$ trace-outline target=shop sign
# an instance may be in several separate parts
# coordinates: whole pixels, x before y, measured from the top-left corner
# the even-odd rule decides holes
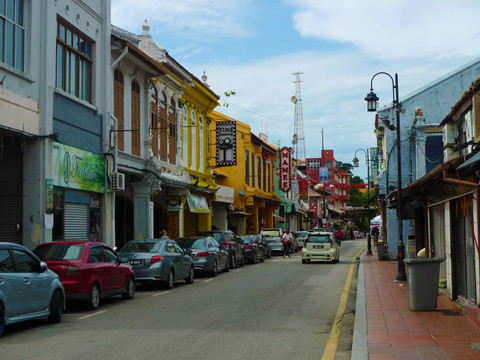
[[[237,164],[236,153],[236,121],[224,121],[222,122],[216,122],[216,166],[234,166]]]
[[[221,202],[228,203],[230,204],[234,202],[234,189],[230,187],[219,185],[217,185],[218,189],[216,193],[216,201]]]
[[[200,195],[190,194],[188,195],[187,196],[187,201],[189,206],[190,212],[195,213],[210,213],[209,209],[208,204],[205,197]]]
[[[328,168],[326,167],[320,167],[319,170],[319,182],[323,183],[327,182],[328,178]]]
[[[52,154],[53,174],[53,185],[68,188],[103,193],[105,190],[105,161],[103,155],[94,153],[76,148],[60,143],[54,142]]]
[[[284,192],[290,192],[292,185],[291,174],[292,176],[291,163],[291,156],[292,150],[291,148],[283,147],[280,151],[280,157],[279,161],[280,167],[279,175],[280,179],[279,180],[279,184],[280,190]]]

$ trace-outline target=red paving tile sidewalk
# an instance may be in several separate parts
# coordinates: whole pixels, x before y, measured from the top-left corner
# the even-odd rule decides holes
[[[470,343],[480,343],[480,328],[468,317],[462,314],[462,308],[440,293],[438,297],[437,309],[433,311],[410,311],[408,301],[408,283],[394,283],[397,276],[398,266],[397,261],[379,261],[376,252],[371,255],[361,256],[364,264],[366,314],[368,341],[368,359],[373,360],[396,359],[456,359],[460,360],[471,359],[480,359],[480,352],[473,349]]]

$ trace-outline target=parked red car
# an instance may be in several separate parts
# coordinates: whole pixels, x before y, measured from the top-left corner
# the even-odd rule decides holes
[[[66,299],[86,301],[90,309],[96,309],[99,305],[101,298],[120,294],[125,299],[133,299],[135,292],[135,280],[133,267],[127,263],[122,263],[114,250],[102,242],[69,240],[71,241],[58,241],[40,244],[33,251],[41,260],[47,263],[49,269],[58,274],[65,291]]]

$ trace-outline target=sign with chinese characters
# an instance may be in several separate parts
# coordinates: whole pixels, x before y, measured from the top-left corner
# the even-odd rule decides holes
[[[216,122],[216,167],[225,166],[234,166],[237,164],[236,153],[236,121],[225,121],[221,122]]]
[[[292,186],[292,182],[291,175],[292,175],[291,164],[292,148],[283,147],[280,151],[279,164],[279,187],[281,191],[285,192],[289,192]]]

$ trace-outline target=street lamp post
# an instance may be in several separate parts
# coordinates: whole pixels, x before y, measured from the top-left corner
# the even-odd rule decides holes
[[[357,149],[355,153],[354,158],[355,159],[352,160],[354,168],[359,166],[359,161],[356,155],[358,151],[363,151],[365,154],[366,163],[367,167],[367,183],[368,181],[367,188],[367,216],[368,220],[367,222],[368,226],[367,245],[367,255],[372,255],[372,249],[370,229],[369,227],[370,225],[370,163],[369,150],[359,149]]]
[[[397,250],[398,271],[396,281],[407,281],[404,262],[403,262],[405,250],[403,239],[403,217],[402,194],[401,162],[400,119],[400,110],[398,84],[398,76],[396,72],[394,80],[391,75],[385,72],[377,72],[371,79],[370,93],[364,98],[367,102],[367,111],[372,112],[377,111],[377,102],[379,99],[373,91],[373,81],[376,76],[381,74],[386,75],[392,80],[393,103],[396,114],[397,149],[397,165],[398,187],[398,200],[397,207],[398,229],[398,252]],[[390,130],[394,130],[394,127],[389,127]]]

